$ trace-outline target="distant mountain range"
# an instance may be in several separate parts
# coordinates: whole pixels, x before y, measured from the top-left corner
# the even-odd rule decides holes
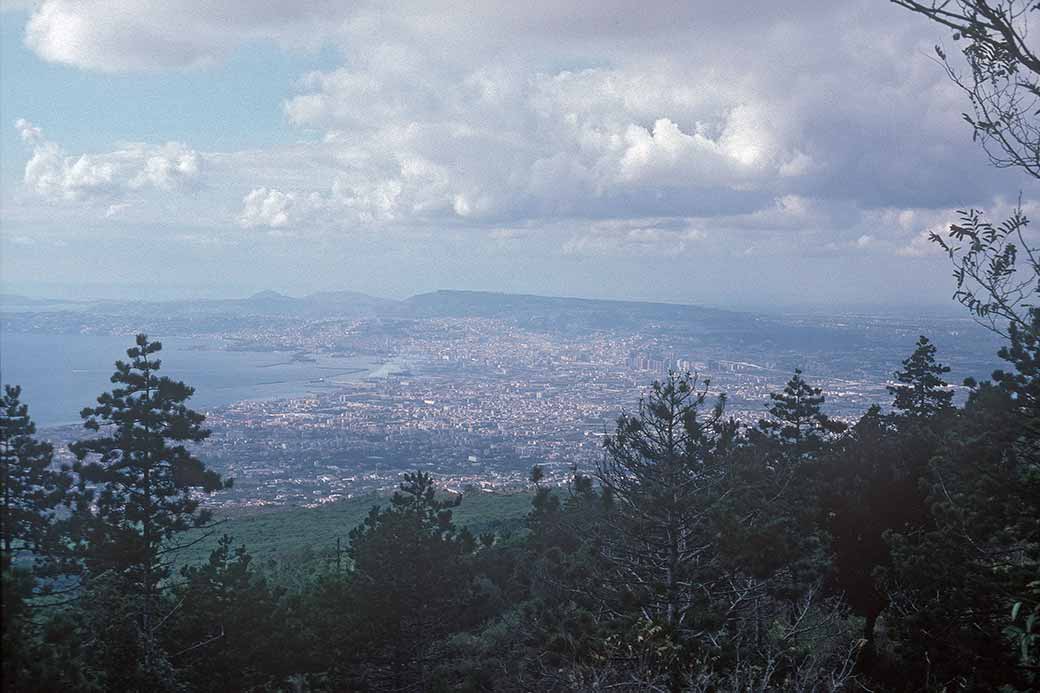
[[[68,333],[135,329],[166,334],[216,332],[296,321],[378,319],[387,335],[409,330],[409,320],[474,318],[499,319],[524,329],[570,335],[599,331],[648,332],[664,328],[670,336],[695,344],[715,343],[738,349],[750,344],[773,350],[847,349],[891,339],[907,340],[901,331],[918,329],[912,321],[902,320],[903,330],[881,329],[877,322],[850,317],[841,320],[772,316],[683,304],[560,297],[475,291],[441,290],[416,295],[402,301],[350,291],[328,291],[295,298],[270,290],[237,299],[200,299],[144,302],[140,301],[52,300],[0,293],[0,305],[6,329],[16,332]],[[968,326],[964,336],[985,340],[987,335]]]
[[[395,311],[401,302],[395,300],[375,297],[363,293],[347,291],[321,292],[297,298],[267,290],[243,299],[200,300],[177,302],[178,307],[188,312],[225,313],[238,315],[289,316],[309,318],[334,317],[366,317]]]
[[[217,316],[240,317],[246,316],[319,318],[324,317],[361,317],[398,311],[402,302],[350,291],[322,292],[298,298],[267,290],[240,299],[182,299],[165,301],[75,300],[31,298],[14,294],[0,294],[0,310],[17,311],[57,309],[82,310],[105,314],[120,313],[128,315],[160,314],[166,317],[199,316]]]
[[[320,292],[296,298],[269,289],[241,299],[199,299],[158,301],[68,300],[33,298],[12,294],[0,294],[0,309],[20,311],[56,307],[87,310],[91,312],[137,314],[157,312],[169,316],[186,314],[244,316],[295,316],[308,318],[381,316],[406,318],[473,317],[512,319],[528,323],[564,323],[576,320],[585,325],[606,322],[614,326],[621,322],[651,320],[664,322],[710,319],[733,319],[738,313],[689,305],[544,296],[476,291],[442,290],[416,295],[402,301],[376,297],[359,292],[347,291]]]
[[[20,294],[4,293],[0,293],[0,308],[7,309],[14,307],[38,307],[59,304],[70,304],[83,303],[80,301],[28,297]]]
[[[750,320],[751,316],[746,314],[692,305],[544,296],[487,292],[442,290],[414,296],[404,301],[408,313],[417,317],[474,317],[503,319],[512,321],[527,328],[569,332],[577,330],[619,328],[635,328],[646,323],[712,323],[729,325]]]

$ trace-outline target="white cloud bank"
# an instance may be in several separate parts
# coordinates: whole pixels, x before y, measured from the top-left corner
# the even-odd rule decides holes
[[[723,242],[757,253],[820,252],[925,254],[921,237],[958,205],[985,204],[1008,191],[1009,173],[988,170],[959,119],[960,95],[924,54],[941,34],[937,28],[876,0],[801,0],[776,6],[759,3],[632,3],[490,2],[464,8],[449,4],[304,1],[288,2],[153,0],[42,0],[30,14],[25,44],[45,60],[101,71],[178,69],[217,64],[245,42],[272,41],[289,48],[334,45],[343,65],[303,76],[281,106],[285,117],[306,141],[260,152],[200,153],[181,143],[123,145],[108,153],[70,155],[27,122],[17,124],[32,152],[25,169],[25,186],[47,200],[104,201],[109,216],[119,216],[135,190],[182,194],[221,176],[223,221],[230,226],[282,232],[351,232],[365,228],[437,231],[447,228],[565,228],[554,248],[572,255],[689,251]]]
[[[115,151],[102,154],[67,155],[60,145],[45,138],[40,128],[22,118],[14,123],[24,142],[31,147],[31,155],[25,166],[24,181],[26,187],[38,195],[51,201],[81,201],[110,200],[134,191],[149,189],[168,191],[189,188],[199,179],[201,163],[199,154],[183,144],[174,142],[156,146],[137,143],[127,144]]]

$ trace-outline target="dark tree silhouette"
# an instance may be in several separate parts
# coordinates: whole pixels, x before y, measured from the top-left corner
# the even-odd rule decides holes
[[[603,520],[609,527],[602,540],[602,557],[609,575],[602,576],[608,594],[617,593],[608,603],[622,619],[636,612],[643,616],[635,627],[646,631],[645,647],[656,647],[660,667],[667,671],[670,691],[683,691],[688,674],[689,653],[698,635],[697,617],[705,615],[705,593],[710,593],[712,584],[723,579],[718,562],[717,544],[713,541],[712,515],[722,497],[726,466],[720,461],[734,437],[735,425],[724,420],[724,397],[720,397],[713,408],[703,415],[709,383],[686,375],[671,374],[665,382],[654,384],[648,397],[640,401],[638,413],[619,417],[615,434],[605,441],[606,454],[594,475],[612,501],[612,510]]]
[[[917,341],[915,350],[903,363],[903,369],[894,374],[899,385],[887,387],[888,391],[894,395],[893,409],[906,416],[917,418],[929,418],[950,410],[953,394],[943,376],[950,371],[949,367],[935,361],[936,348],[923,334]]]
[[[949,257],[954,267],[955,290],[953,297],[968,309],[977,322],[1005,338],[1010,337],[1006,325],[1013,324],[1020,330],[1032,330],[1031,309],[1037,306],[1040,299],[1040,250],[1027,241],[1026,232],[1029,222],[1020,209],[1016,209],[1009,218],[998,224],[986,221],[978,210],[960,211],[960,224],[951,225],[946,238],[934,232],[929,236]]]
[[[820,466],[821,506],[824,524],[830,535],[833,566],[831,581],[853,610],[864,619],[864,660],[870,660],[874,652],[875,624],[890,602],[888,593],[876,578],[876,571],[891,564],[890,549],[885,539],[887,532],[906,532],[920,527],[926,522],[927,510],[921,485],[928,475],[928,462],[934,454],[938,443],[936,437],[918,425],[901,433],[892,417],[882,415],[880,408],[875,404],[831,450]]]
[[[77,469],[85,481],[95,486],[96,517],[88,541],[88,566],[97,570],[113,570],[128,580],[129,588],[140,597],[140,630],[147,640],[154,636],[158,589],[169,570],[169,554],[179,547],[170,541],[180,532],[206,525],[211,519],[210,511],[200,510],[198,492],[211,492],[228,486],[185,446],[206,440],[210,432],[203,427],[204,416],[185,405],[195,390],[183,383],[157,375],[162,361],[153,357],[163,347],[142,334],[136,337],[136,345],[127,350],[128,362],[118,361],[111,380],[117,386],[97,398],[97,405],[81,410],[85,428],[101,435],[78,441],[70,446],[78,460]]]
[[[777,446],[786,458],[795,461],[813,458],[823,447],[830,437],[845,430],[846,425],[825,415],[820,407],[826,401],[821,389],[810,385],[803,379],[801,369],[796,370],[782,392],[769,394],[773,405],[767,410],[772,418],[759,420],[757,434],[763,435]]]
[[[279,681],[289,673],[290,652],[284,647],[292,634],[283,632],[286,618],[281,600],[285,588],[272,588],[254,566],[252,556],[244,546],[235,547],[230,536],[223,534],[205,564],[185,566],[180,572],[184,582],[175,588],[174,594],[180,605],[167,631],[163,633],[171,661],[180,669],[180,676],[194,692],[217,692],[259,689],[268,681]]]
[[[54,469],[53,464],[53,445],[35,438],[36,427],[28,413],[28,406],[20,401],[21,387],[6,385],[0,400],[0,481],[2,485],[2,560],[4,569],[9,567],[17,552],[37,553],[43,548],[55,519],[56,509],[67,500],[67,495],[72,483],[68,470]]]
[[[457,531],[452,521],[452,508],[460,504],[462,497],[438,500],[432,477],[422,472],[405,474],[399,491],[392,496],[388,509],[373,508],[363,524],[350,531],[349,555],[353,562],[349,603],[354,607],[348,618],[353,633],[355,653],[364,653],[365,660],[355,673],[370,690],[402,691],[409,690],[429,690],[431,665],[437,660],[430,652],[438,640],[451,630],[464,611],[469,590],[468,567],[465,557],[475,549],[475,540],[467,530]]]
[[[35,438],[36,427],[29,415],[27,405],[21,402],[21,388],[7,384],[0,399],[0,478],[2,543],[0,547],[0,579],[2,583],[0,602],[3,630],[3,683],[5,689],[17,690],[33,667],[34,654],[29,627],[32,613],[31,596],[41,591],[39,575],[54,574],[49,570],[63,564],[64,552],[58,552],[57,512],[67,499],[72,482],[67,470],[53,468],[53,446]],[[49,591],[51,585],[44,583],[44,591]],[[45,560],[48,564],[48,571],[43,570]]]

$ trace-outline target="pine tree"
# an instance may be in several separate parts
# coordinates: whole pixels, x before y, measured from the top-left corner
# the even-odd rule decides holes
[[[6,385],[0,401],[0,455],[2,494],[3,568],[8,568],[18,552],[39,553],[43,548],[55,520],[56,509],[66,500],[71,484],[71,478],[67,470],[53,468],[53,445],[35,438],[36,427],[28,413],[28,407],[20,401],[21,387]]]
[[[821,405],[826,401],[821,388],[813,387],[804,380],[801,369],[796,369],[782,392],[769,394],[773,405],[767,410],[772,418],[759,420],[757,433],[759,438],[764,437],[779,448],[787,459],[795,461],[813,457],[822,449],[829,438],[846,430],[846,425],[829,417],[821,411]]]
[[[640,402],[638,414],[620,416],[615,434],[605,441],[606,453],[595,476],[612,502],[612,511],[603,519],[606,526],[600,537],[601,557],[608,572],[603,578],[604,605],[624,620],[640,613],[630,634],[632,643],[656,652],[657,666],[667,673],[669,691],[683,690],[701,619],[706,613],[705,595],[711,593],[713,584],[724,579],[719,568],[712,514],[723,495],[724,466],[720,461],[731,441],[736,427],[723,419],[724,397],[704,416],[701,411],[706,401],[708,382],[698,383],[688,375],[672,375],[663,383],[655,383],[649,397]]]
[[[140,333],[134,346],[126,351],[130,362],[118,361],[111,380],[117,387],[97,397],[97,405],[81,410],[85,428],[101,435],[72,443],[70,447],[78,459],[76,467],[84,481],[95,486],[96,520],[89,535],[88,566],[101,570],[112,570],[125,579],[132,596],[139,598],[139,626],[146,641],[153,639],[159,586],[168,573],[168,555],[178,547],[170,542],[179,533],[209,523],[212,513],[199,509],[198,491],[213,492],[227,485],[185,446],[206,440],[210,432],[203,427],[204,416],[185,405],[195,390],[181,382],[157,375],[162,361],[151,357],[163,347]]]
[[[36,428],[21,397],[21,387],[6,385],[0,400],[0,490],[2,494],[2,541],[0,545],[3,595],[0,604],[3,620],[3,681],[5,689],[38,688],[41,681],[39,661],[40,648],[32,630],[33,595],[52,593],[53,583],[50,579],[71,567],[62,539],[58,514],[62,505],[68,502],[73,481],[67,469],[53,466],[53,445],[35,438]]]
[[[797,369],[781,393],[770,393],[769,418],[760,420],[756,427],[747,429],[730,457],[730,479],[727,483],[728,511],[722,515],[720,540],[725,558],[730,565],[754,579],[777,610],[796,609],[803,597],[816,589],[827,564],[826,542],[816,523],[816,490],[813,477],[816,460],[834,434],[844,429],[844,425],[831,419],[820,410],[824,400],[821,390],[807,384]]]
[[[194,691],[208,691],[255,690],[269,683],[280,684],[290,659],[286,644],[290,634],[284,632],[286,614],[280,600],[286,589],[269,587],[266,579],[255,570],[252,556],[244,546],[234,547],[231,536],[223,535],[205,564],[185,566],[180,572],[184,582],[175,589],[175,596],[180,606],[163,638],[182,679]]]
[[[1016,412],[1022,423],[1022,443],[1033,443],[1032,460],[1036,460],[1037,452],[1035,447],[1040,437],[1040,308],[1033,308],[1030,313],[1030,325],[1024,328],[1014,324],[1009,325],[1009,342],[999,350],[998,356],[1013,366],[1013,370],[999,369],[993,373],[993,380],[1016,404]]]
[[[828,564],[826,539],[817,529],[818,488],[815,477],[820,459],[839,433],[845,432],[846,424],[832,419],[821,410],[825,400],[821,389],[806,382],[800,369],[796,369],[781,392],[770,394],[769,418],[761,419],[756,427],[747,431],[749,450],[742,450],[737,460],[746,459],[744,473],[750,476],[749,483],[737,491],[753,520],[749,525],[747,544],[740,552],[755,575],[769,576],[769,593],[792,607],[822,579]]]
[[[353,562],[351,595],[353,630],[356,637],[355,652],[364,652],[366,657],[357,674],[363,677],[372,690],[428,690],[432,647],[439,638],[450,632],[464,612],[469,588],[468,564],[465,557],[475,549],[475,539],[466,529],[458,531],[452,522],[452,508],[461,503],[461,496],[451,499],[438,500],[432,478],[424,472],[406,473],[400,488],[391,499],[389,508],[374,507],[363,523],[351,531],[349,555]]]
[[[950,371],[949,367],[935,361],[936,348],[923,334],[917,341],[915,350],[903,363],[903,369],[894,374],[899,385],[887,387],[888,391],[894,395],[893,409],[905,416],[920,419],[929,418],[950,410],[953,393],[942,376]]]
[[[998,353],[1012,368],[993,372],[993,382],[975,383],[969,380],[971,391],[963,411],[943,424],[941,445],[930,461],[927,481],[929,520],[922,528],[889,534],[894,562],[887,575],[900,616],[889,625],[892,633],[903,640],[908,656],[928,663],[936,681],[957,681],[961,688],[1034,690],[1040,682],[1037,654],[1040,570],[1040,341],[1040,312],[1033,310],[1031,328],[1009,327],[1009,343]]]
[[[912,531],[926,523],[927,513],[922,483],[928,477],[928,464],[937,449],[937,439],[932,436],[921,436],[919,431],[900,432],[891,418],[883,415],[878,405],[873,405],[856,424],[835,446],[821,462],[818,482],[822,489],[821,518],[830,535],[830,549],[833,563],[831,577],[832,586],[842,593],[853,611],[864,618],[865,652],[860,664],[868,665],[872,654],[877,620],[889,604],[889,596],[877,578],[877,570],[891,565],[890,550],[885,538],[888,533]]]

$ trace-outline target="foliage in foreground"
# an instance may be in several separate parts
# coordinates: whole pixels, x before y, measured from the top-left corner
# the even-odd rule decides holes
[[[166,448],[169,440],[204,438],[201,419],[184,406],[191,388],[167,383],[165,400],[141,401],[162,382],[147,374],[100,403],[115,432],[75,446],[116,469],[81,467],[95,482],[72,484],[67,471],[43,472],[48,448],[35,440],[25,408],[12,404],[2,434],[26,454],[4,456],[5,469],[39,486],[24,543],[40,560],[4,563],[4,682],[7,690],[160,691],[303,690],[324,691],[644,691],[1030,690],[1036,681],[1040,494],[1040,348],[1036,331],[1015,328],[1002,355],[1010,367],[973,388],[963,408],[952,406],[934,346],[923,337],[896,377],[891,415],[874,406],[850,429],[826,416],[824,396],[797,371],[755,428],[741,431],[725,414],[725,397],[711,398],[710,384],[678,373],[655,385],[606,441],[604,461],[588,474],[577,471],[567,488],[547,488],[537,467],[525,530],[472,533],[454,523],[463,496],[445,495],[425,473],[406,474],[399,492],[352,528],[342,560],[293,579],[258,565],[247,548],[225,535],[206,560],[170,573],[166,557],[191,527],[206,521],[184,488],[203,490],[218,485],[187,448]],[[149,501],[145,475],[168,485]],[[170,477],[152,476],[157,465],[169,465]],[[134,349],[149,362],[146,340]],[[182,460],[191,474],[172,472]],[[116,374],[136,377],[130,364]]]

